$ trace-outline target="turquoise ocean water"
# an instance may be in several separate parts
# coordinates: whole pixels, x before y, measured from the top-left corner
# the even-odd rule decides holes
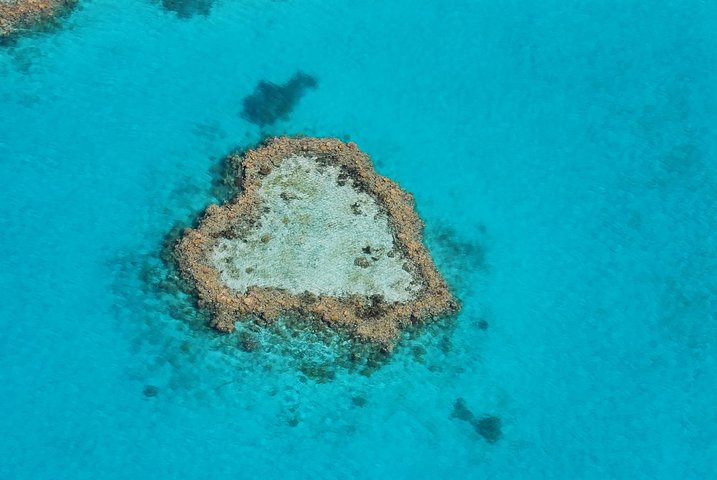
[[[0,479],[267,478],[717,479],[717,35],[717,3],[705,1],[452,1],[234,0],[198,1],[199,15],[186,6],[180,16],[151,1],[84,0],[59,30],[23,38],[0,49],[0,403]],[[220,160],[231,150],[255,145],[264,135],[284,133],[348,137],[374,158],[378,170],[415,194],[430,249],[463,304],[461,315],[402,343],[388,364],[367,375],[331,365],[331,350],[292,339],[286,353],[270,343],[250,353],[238,349],[236,336],[220,336],[201,326],[187,300],[162,288],[161,244],[168,231],[216,200]],[[260,81],[285,82],[301,70],[316,80],[285,119],[260,128],[241,117],[242,103]],[[492,444],[452,413],[459,397],[475,415],[500,417],[500,437]],[[299,366],[305,348],[307,358],[326,357],[319,376]]]

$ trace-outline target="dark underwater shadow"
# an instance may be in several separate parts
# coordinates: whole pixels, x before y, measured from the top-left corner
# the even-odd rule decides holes
[[[188,19],[198,15],[201,16],[208,16],[211,12],[214,0],[159,0],[161,7],[167,12],[174,13],[179,18],[184,19]]]
[[[473,413],[468,407],[465,400],[459,397],[454,403],[454,407],[451,416],[451,418],[463,421],[471,425],[476,433],[482,437],[487,442],[491,444],[497,443],[502,438],[502,418],[491,414],[485,414],[478,416]]]
[[[252,93],[244,98],[241,116],[246,120],[261,127],[266,127],[278,121],[287,119],[307,90],[317,88],[319,82],[313,77],[303,72],[299,71],[286,82],[282,84],[278,84],[263,80],[259,82]]]

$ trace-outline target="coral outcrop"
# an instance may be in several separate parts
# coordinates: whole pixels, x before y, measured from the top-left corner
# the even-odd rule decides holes
[[[307,316],[348,332],[352,337],[392,348],[401,328],[452,312],[459,307],[422,242],[423,224],[415,211],[413,197],[394,182],[376,173],[370,159],[353,144],[329,138],[282,138],[269,139],[262,147],[229,158],[241,192],[225,205],[209,205],[196,228],[185,230],[174,250],[182,275],[195,287],[200,305],[213,313],[212,325],[220,331],[232,331],[237,318],[253,316],[269,323],[282,315]]]
[[[39,23],[46,21],[69,10],[76,5],[77,0],[0,0],[0,38],[7,37],[20,31],[28,29]]]
[[[278,84],[264,80],[259,82],[254,91],[243,100],[242,118],[261,127],[266,127],[278,121],[287,119],[300,100],[308,90],[317,88],[318,80],[312,76],[300,71],[283,84]]]

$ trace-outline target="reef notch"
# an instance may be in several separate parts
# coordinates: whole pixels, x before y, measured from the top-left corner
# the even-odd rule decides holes
[[[200,306],[212,311],[212,326],[221,331],[232,331],[239,317],[256,316],[266,323],[288,314],[307,316],[348,332],[352,338],[377,344],[390,351],[403,327],[453,312],[459,307],[422,241],[423,223],[415,211],[413,197],[393,181],[376,173],[370,158],[353,143],[345,143],[333,138],[275,137],[243,155],[232,154],[228,161],[241,191],[226,204],[208,206],[196,228],[186,229],[174,248],[181,275],[195,287]]]

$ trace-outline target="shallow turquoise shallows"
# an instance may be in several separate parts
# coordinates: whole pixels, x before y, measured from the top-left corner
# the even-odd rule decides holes
[[[717,479],[717,3],[709,1],[496,1],[216,0],[206,13],[165,11],[159,1],[87,0],[54,31],[30,35],[0,50],[0,479],[380,479]],[[403,340],[389,362],[369,375],[314,359],[332,357],[328,347],[258,334],[263,343],[254,352],[235,335],[223,336],[201,326],[188,298],[162,285],[161,244],[174,225],[187,223],[218,196],[221,159],[233,149],[253,146],[266,135],[303,134],[351,139],[373,158],[379,171],[412,192],[425,223],[428,247],[464,307],[458,316]],[[283,119],[259,127],[241,110],[260,81],[286,83],[299,71],[315,79]]]

